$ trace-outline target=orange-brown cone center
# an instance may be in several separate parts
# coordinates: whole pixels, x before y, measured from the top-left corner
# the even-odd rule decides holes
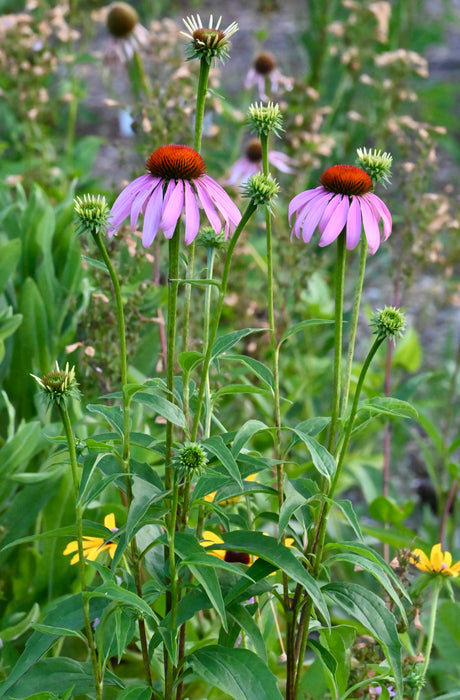
[[[257,72],[262,75],[268,75],[276,67],[276,63],[273,57],[268,53],[261,53],[256,59],[254,63],[254,67]]]
[[[197,178],[206,173],[206,167],[204,162],[200,155],[192,148],[184,145],[174,145],[163,146],[152,153],[146,162],[146,169],[155,177],[160,177],[166,180],[176,179],[192,180]]]
[[[216,43],[221,42],[225,37],[225,33],[219,30],[210,28],[197,28],[193,33],[193,38],[207,45],[216,45]]]
[[[262,150],[260,141],[257,139],[252,139],[249,143],[246,149],[246,157],[252,162],[258,162],[262,160]]]
[[[337,194],[350,195],[363,195],[372,190],[373,186],[371,178],[365,171],[358,167],[350,165],[336,165],[327,169],[320,177],[320,181],[324,188]]]

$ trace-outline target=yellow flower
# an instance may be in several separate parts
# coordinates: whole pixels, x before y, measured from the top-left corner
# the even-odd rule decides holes
[[[116,542],[106,542],[106,538],[85,536],[83,538],[83,552],[85,559],[92,561],[96,560],[97,556],[104,550],[108,550],[112,559],[113,557],[117,546]],[[74,554],[70,562],[71,566],[72,565],[79,561],[78,545],[78,541],[73,541],[68,544],[63,552],[64,555]],[[114,514],[110,513],[104,517],[104,525],[109,531],[116,532],[118,528],[116,527]]]
[[[225,561],[235,563],[242,563],[247,565],[251,563],[252,558],[248,553],[229,550],[216,549],[215,551],[211,549],[212,550],[207,550],[211,554]],[[212,545],[224,543],[223,542],[222,538],[218,535],[211,531],[204,531],[202,539],[200,543],[203,547],[208,547]]]
[[[204,496],[204,500],[211,503],[214,501],[217,491],[214,491]],[[251,482],[255,480],[257,476],[257,473],[255,473],[250,475],[243,481],[247,481]],[[232,503],[238,500],[239,497],[234,497],[236,498],[226,499],[224,501],[220,501],[220,503]]]
[[[460,570],[460,561],[452,565],[452,557],[451,553],[447,551],[443,553],[441,549],[441,544],[436,544],[431,548],[430,558],[420,549],[414,549],[410,557],[410,562],[422,571],[447,576],[458,577]]]

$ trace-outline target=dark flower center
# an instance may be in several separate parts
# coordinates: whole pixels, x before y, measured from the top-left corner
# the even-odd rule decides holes
[[[224,561],[232,563],[242,563],[248,565],[250,564],[250,556],[248,553],[232,551],[233,550],[227,550],[225,554]]]
[[[254,67],[257,72],[262,75],[268,75],[276,67],[276,63],[273,57],[268,53],[261,53],[256,59],[254,63]]]
[[[193,38],[197,41],[206,45],[215,47],[223,40],[225,39],[225,33],[219,30],[210,28],[202,28],[200,27],[193,32]]]
[[[154,177],[158,177],[168,180],[192,180],[197,178],[206,173],[206,167],[204,162],[200,155],[192,148],[184,145],[167,145],[161,147],[152,153],[146,162],[146,168]]]
[[[258,139],[252,139],[249,143],[246,149],[246,157],[252,162],[258,162],[262,160],[262,153],[261,144]]]
[[[320,177],[320,181],[324,188],[329,191],[337,194],[350,195],[363,195],[372,190],[373,186],[371,178],[365,171],[358,167],[350,165],[336,165],[327,169]]]
[[[128,36],[134,29],[138,21],[138,15],[136,10],[127,3],[123,2],[119,2],[112,5],[107,17],[107,26],[110,33],[117,38],[122,38]]]

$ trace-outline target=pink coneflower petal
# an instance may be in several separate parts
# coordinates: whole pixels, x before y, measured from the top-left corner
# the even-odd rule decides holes
[[[238,208],[225,191],[217,182],[205,174],[201,179],[205,184],[207,190],[213,202],[222,212],[231,223],[232,227],[236,227],[241,220],[241,214]]]
[[[305,191],[300,193],[293,198],[289,204],[288,210],[289,222],[291,219],[292,215],[294,211],[298,210],[320,192],[324,192],[324,187],[320,186],[317,188]]]
[[[310,242],[316,228],[329,202],[329,192],[326,197],[323,195],[316,200],[314,200],[314,205],[309,207],[309,215],[303,220],[302,234],[302,238],[306,243]]]
[[[339,199],[338,200],[333,213],[330,217],[327,225],[324,229],[319,242],[319,246],[323,247],[333,242],[341,233],[347,221],[348,213],[350,204],[348,196],[344,196]]]
[[[318,232],[322,235],[328,224],[330,219],[334,214],[337,206],[342,198],[340,195],[334,195],[330,200],[319,223],[318,228]]]
[[[138,217],[145,204],[147,199],[151,194],[151,190],[146,188],[144,191],[139,191],[135,197],[132,203],[131,208],[130,225],[134,232],[136,228]]]
[[[185,217],[186,221],[185,236],[185,243],[188,244],[194,240],[199,230],[200,218],[199,210],[192,187],[187,181],[184,181],[185,193]]]
[[[120,225],[115,223],[115,221],[119,221],[120,223],[128,216],[132,202],[138,193],[146,188],[150,191],[155,186],[155,182],[152,181],[152,177],[147,174],[137,178],[126,187],[120,194],[115,201],[111,209],[112,223],[114,227]]]
[[[368,242],[369,247],[369,251],[372,255],[378,250],[380,243],[380,233],[378,224],[378,220],[373,210],[368,201],[361,197],[361,209],[364,232]]]
[[[360,239],[362,226],[361,213],[359,198],[353,196],[350,206],[347,219],[346,232],[346,246],[348,250],[353,250],[357,245]]]
[[[218,215],[212,203],[207,191],[199,179],[194,182],[199,199],[208,218],[216,234],[220,233],[222,228],[222,224]]]
[[[386,241],[390,235],[392,230],[392,218],[390,213],[387,207],[383,201],[378,197],[372,193],[369,193],[363,196],[369,203],[376,213],[378,219],[382,218],[384,230],[382,241]]]
[[[295,234],[299,239],[301,229],[303,228],[306,221],[310,216],[313,210],[316,210],[316,207],[319,203],[324,201],[324,205],[323,212],[330,198],[330,193],[326,193],[323,191],[318,193],[298,210],[292,234]],[[318,224],[319,219],[315,222]]]
[[[285,154],[285,153],[277,151],[269,151],[268,157],[271,164],[276,168],[282,172],[286,173],[291,174],[296,172],[295,165],[296,165],[296,161]]]
[[[143,247],[148,247],[153,241],[159,228],[162,213],[163,197],[163,189],[160,183],[150,197],[145,208],[142,241]]]
[[[160,224],[160,228],[165,232],[167,230],[174,229],[180,216],[184,203],[184,181],[179,179],[173,190],[168,201],[163,203],[163,215]]]

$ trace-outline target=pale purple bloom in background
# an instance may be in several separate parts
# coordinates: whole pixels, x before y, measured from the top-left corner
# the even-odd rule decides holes
[[[380,246],[381,240],[385,241],[390,236],[392,228],[391,214],[382,200],[370,191],[374,185],[368,174],[359,167],[348,165],[336,165],[327,169],[320,178],[321,185],[317,188],[304,191],[293,198],[289,205],[289,221],[295,211],[296,217],[292,234],[308,243],[317,228],[320,235],[319,246],[325,246],[335,241],[344,229],[346,237],[346,249],[351,250],[357,246],[363,228],[368,244],[370,253],[374,254]],[[383,221],[383,234],[379,228],[379,220]]]
[[[249,143],[246,149],[245,155],[240,158],[233,164],[228,178],[225,184],[230,185],[237,185],[242,184],[255,174],[262,171],[262,153],[260,141],[257,139],[252,139]],[[268,156],[269,163],[275,168],[286,173],[294,173],[297,161],[283,153],[278,151],[269,151]]]
[[[293,90],[294,79],[283,75],[276,65],[275,59],[268,53],[261,53],[255,60],[253,65],[247,74],[244,85],[245,89],[249,89],[254,86],[258,88],[260,99],[265,102],[269,102],[270,97],[266,94],[268,82],[270,88],[270,92],[276,94],[281,90]]]
[[[237,207],[219,184],[206,174],[206,167],[200,155],[190,147],[182,145],[168,145],[159,148],[151,154],[146,163],[146,167],[149,172],[137,178],[124,189],[115,201],[109,216],[110,225],[108,233],[109,237],[113,236],[129,214],[131,227],[134,231],[140,212],[144,217],[142,242],[145,247],[150,246],[160,228],[167,239],[172,238],[179,218],[185,211],[185,243],[189,244],[196,238],[200,224],[200,208],[202,208],[216,234],[221,232],[223,218],[225,238],[234,230],[240,221],[241,215]]]
[[[391,685],[386,687],[389,694],[389,697],[392,698],[396,696],[396,692],[393,690],[393,686]],[[373,688],[375,695],[380,696],[382,692],[382,685],[381,687],[380,685]]]

